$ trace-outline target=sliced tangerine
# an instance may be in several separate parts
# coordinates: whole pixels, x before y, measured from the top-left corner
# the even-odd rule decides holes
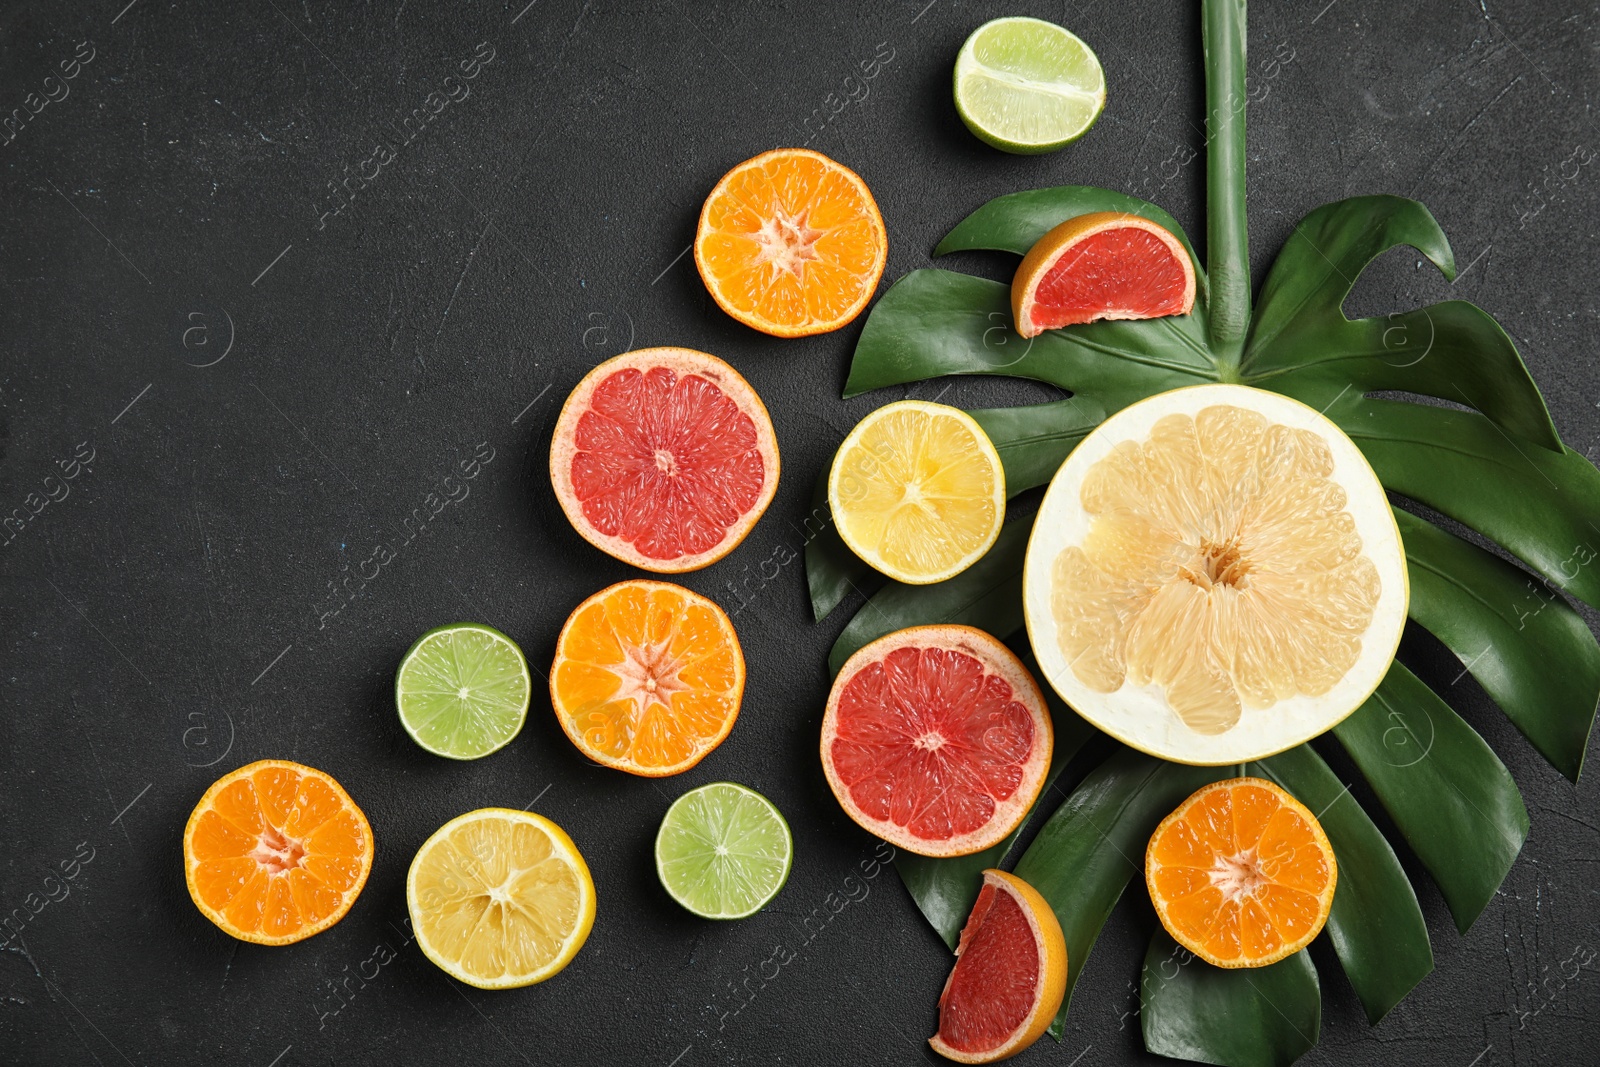
[[[806,336],[835,330],[851,322],[870,301],[886,263],[887,239],[884,224],[868,186],[855,172],[820,153],[807,149],[775,149],[741,163],[722,177],[704,203],[694,244],[695,262],[711,296],[732,317],[753,328],[780,337]]]
[[[1190,312],[1196,295],[1196,276],[1188,252],[1174,234],[1146,218],[1121,212],[1094,212],[1066,220],[1043,236],[1025,256],[1013,279],[1012,300],[1016,329],[1023,337],[1033,337],[1047,329],[1102,320],[1146,319]]]
[[[363,812],[331,776],[309,767],[285,760],[261,760],[224,775],[200,798],[186,826],[183,841],[186,883],[196,907],[211,921],[236,939],[267,945],[284,945],[307,938],[337,923],[349,911],[370,874],[374,848],[370,826]]]
[[[1053,749],[1053,729],[1041,691],[1025,667],[1001,642],[983,631],[960,625],[931,625],[898,630],[863,647],[846,661],[831,690],[822,725],[821,754],[826,779],[842,807],[857,824],[900,848],[929,857],[976,853],[1005,839],[1026,816],[1042,787]]]
[[[1288,792],[1268,780],[1246,777],[1215,782],[1195,792],[1158,826],[1147,849],[1146,882],[1159,919],[1176,941],[1207,962],[1226,969],[1267,966],[1297,952],[1317,937],[1328,919],[1337,881],[1337,864],[1331,844],[1315,816]]]
[[[769,413],[747,381],[725,362],[710,354],[682,348],[651,348],[626,353],[601,363],[582,379],[564,405],[551,440],[550,469],[555,492],[570,522],[588,542],[616,557],[646,570],[671,573],[694,570],[714,563],[742,541],[771,502],[778,483],[780,459]]]
[[[746,669],[737,636],[726,613],[713,601],[674,584],[633,579],[612,586],[585,600],[569,617],[559,636],[550,678],[551,699],[558,721],[573,743],[592,761],[637,775],[657,777],[675,774],[694,766],[727,737],[738,716]]]

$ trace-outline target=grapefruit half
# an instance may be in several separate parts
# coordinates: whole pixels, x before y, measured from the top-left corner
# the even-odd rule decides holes
[[[626,352],[599,365],[583,378],[564,404],[551,442],[550,475],[563,510],[579,534],[601,550],[643,569],[666,574],[705,568],[732,550],[749,532],[774,497],[779,477],[779,455],[771,420],[759,397],[740,374],[717,357],[690,349],[662,347]]]
[[[1047,329],[1102,320],[1145,319],[1189,313],[1196,295],[1196,275],[1187,251],[1180,240],[1165,228],[1143,217],[1119,212],[1095,212],[1069,219],[1045,234],[1025,256],[1013,279],[1012,301],[1016,330],[1024,337],[1034,337]]]
[[[862,827],[906,851],[937,857],[971,854],[1001,842],[1023,821],[1042,788],[1053,747],[1053,727],[1038,684],[1012,652],[988,633],[963,625],[932,625],[903,629],[864,646],[846,661],[831,690],[823,721],[820,752],[827,781],[847,814]]]
[[[1068,962],[1064,936],[1054,911],[1032,886],[1012,874],[993,869],[984,871],[984,884],[959,938],[956,963],[940,996],[940,1028],[929,1044],[942,1056],[962,1063],[987,1063],[1013,1056],[1030,1046],[1045,1032],[1059,1009],[1065,993]]]

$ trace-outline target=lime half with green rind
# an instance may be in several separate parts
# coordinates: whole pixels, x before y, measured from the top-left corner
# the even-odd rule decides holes
[[[655,844],[657,871],[662,884],[672,898],[695,915],[710,919],[740,919],[759,912],[781,889],[791,869],[794,843],[787,823],[774,805],[759,793],[736,783],[717,782],[691,790],[678,798],[664,816]]]
[[[1092,127],[1105,107],[1106,91],[1104,72],[1094,52],[1079,37],[1052,23],[1029,17],[1008,17],[991,20],[972,33],[958,54],[954,72],[954,95],[958,113],[973,134],[997,149],[1022,155],[1055,151],[1077,140]]]
[[[502,632],[481,624],[457,623],[429,630],[408,650],[396,674],[395,692],[400,721],[407,732],[422,748],[437,755],[460,760],[476,759],[499,750],[517,736],[525,721],[533,690],[527,663],[518,645]]]

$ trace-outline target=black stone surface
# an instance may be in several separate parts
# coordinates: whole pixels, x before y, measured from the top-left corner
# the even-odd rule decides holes
[[[0,1062],[22,1064],[816,1064],[923,1062],[950,956],[828,792],[815,755],[829,644],[855,605],[812,625],[798,561],[764,581],[759,564],[799,551],[813,478],[856,418],[906,393],[975,406],[1046,397],[1023,383],[967,379],[838,400],[858,325],[812,340],[775,341],[731,322],[709,300],[685,251],[703,195],[729,166],[766,148],[806,141],[856,168],[875,190],[892,234],[887,282],[928,262],[933,243],[968,211],[1000,192],[1068,182],[1107,185],[1162,202],[1203,242],[1199,23],[1193,3],[610,4],[565,0],[501,3],[104,0],[6,5],[0,15],[0,116],[22,116],[0,148],[0,514],[67,487],[0,550],[0,909],[28,919],[0,956]],[[1594,361],[1599,8],[1589,2],[1318,0],[1253,6],[1250,211],[1257,278],[1303,212],[1342,195],[1386,191],[1424,199],[1453,240],[1462,275],[1453,286],[1403,250],[1373,265],[1350,304],[1369,315],[1459,296],[1487,307],[1516,339],[1573,449],[1600,447],[1600,369]],[[465,617],[504,628],[543,666],[570,607],[630,570],[585,545],[562,518],[545,475],[547,440],[559,401],[590,366],[629,347],[672,343],[715,351],[746,373],[773,411],[785,465],[777,502],[741,548],[685,584],[737,605],[751,678],[738,728],[713,757],[680,778],[650,783],[587,765],[561,735],[542,699],[509,749],[466,766],[425,755],[398,728],[389,685],[400,654],[427,627]],[[1375,1029],[1322,946],[1323,1040],[1305,1063],[1488,1065],[1600,1062],[1600,968],[1570,962],[1594,957],[1600,806],[1593,777],[1574,789],[1538,758],[1442,649],[1417,641],[1413,660],[1493,743],[1525,792],[1533,830],[1498,899],[1459,937],[1429,879],[1407,858],[1435,939],[1436,973]],[[539,987],[495,994],[459,987],[403,942],[403,876],[414,849],[445,819],[480,805],[531,805],[564,825],[589,856],[601,901],[593,937],[565,974]],[[332,771],[368,811],[379,845],[371,882],[343,924],[291,949],[239,945],[208,924],[187,900],[179,864],[181,828],[196,798],[221,771],[270,755]],[[953,112],[948,75],[960,41],[984,19],[1009,12],[1049,16],[1089,40],[1109,71],[1109,108],[1080,144],[1045,158],[1005,157],[972,139]],[[783,809],[797,833],[794,877],[766,914],[734,925],[693,920],[656,886],[649,845],[667,803],[686,787],[726,777],[759,788]],[[1154,918],[1130,898],[1110,920],[1079,985],[1063,1043],[1042,1042],[1018,1062],[1092,1065],[1143,1062],[1134,982]],[[495,458],[375,579],[350,577],[480,444]],[[368,186],[338,212],[329,184],[365,172]],[[94,458],[68,483],[51,480],[79,451]],[[879,56],[866,96],[847,77]]]

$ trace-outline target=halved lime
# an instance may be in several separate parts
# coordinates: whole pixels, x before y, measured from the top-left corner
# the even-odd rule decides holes
[[[1094,52],[1075,35],[1055,24],[1030,17],[1003,17],[987,22],[971,34],[959,52],[954,69],[954,97],[959,116],[976,136],[1000,150],[1024,155],[1054,151],[1078,139],[1094,124],[1104,108],[1106,95],[1105,75]]]
[[[395,689],[400,721],[410,736],[428,752],[454,759],[475,759],[489,754],[509,743],[522,730],[533,688],[526,661],[518,646],[503,633],[484,625],[462,623],[438,627],[424,634],[407,652],[396,675]]]
[[[658,877],[669,894],[690,912],[709,919],[740,919],[756,913],[780,891],[792,867],[793,841],[787,824],[774,805],[760,794],[736,783],[717,782],[691,790],[678,798],[668,809],[657,836],[655,850]]]

